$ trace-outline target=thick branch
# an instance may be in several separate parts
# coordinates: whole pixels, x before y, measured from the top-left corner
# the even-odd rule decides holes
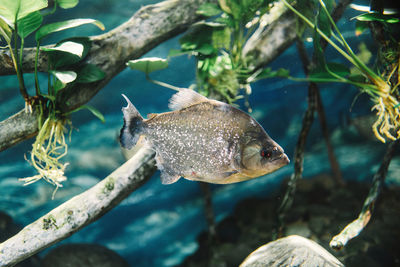
[[[36,112],[31,113],[27,113],[23,110],[9,118],[1,122],[0,123],[0,152],[22,141],[32,137],[38,132],[38,121],[37,117]]]
[[[111,31],[105,34],[97,36],[91,38],[92,42],[92,47],[87,57],[87,62],[97,65],[106,73],[106,77],[99,82],[88,84],[77,84],[63,91],[61,97],[67,105],[61,107],[62,111],[70,111],[86,103],[115,76],[125,68],[125,63],[130,59],[138,58],[159,44],[170,38],[171,38],[182,32],[192,24],[201,18],[195,13],[199,6],[208,0],[185,0],[179,1],[171,0],[141,8],[130,20]],[[0,135],[0,151],[5,149],[18,142],[33,136],[37,131],[36,115],[28,115],[21,112],[0,124],[0,133],[8,131],[7,135]],[[10,63],[8,59],[6,51],[0,51],[0,75],[10,74]],[[24,51],[26,62],[24,66],[26,71],[33,71],[32,49],[28,49]],[[42,64],[40,68],[45,69],[46,59],[42,55],[41,60]],[[18,129],[12,128],[16,123],[20,123]],[[18,136],[18,138],[13,138],[13,136]]]
[[[260,26],[246,43],[243,49],[243,53],[248,59],[248,64],[251,69],[256,70],[265,66],[275,59],[293,43],[297,35],[296,31],[297,17],[294,15],[284,7],[277,4],[274,8],[268,15],[268,17],[264,17],[260,24]]]
[[[23,229],[16,235],[0,244],[0,266],[11,266],[48,247],[68,237],[99,218],[118,204],[131,193],[142,185],[156,170],[153,150],[146,148],[141,148],[132,158],[100,182],[88,190],[74,197],[51,211]]]

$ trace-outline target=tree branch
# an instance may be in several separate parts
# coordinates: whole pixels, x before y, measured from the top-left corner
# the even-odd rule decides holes
[[[23,229],[17,234],[4,242],[0,244],[0,266],[11,266],[48,247],[55,243],[67,238],[87,225],[95,221],[118,204],[131,193],[141,186],[145,182],[149,179],[156,169],[154,157],[154,151],[148,148],[141,148],[132,158],[100,182],[88,190],[74,197],[51,211]]]
[[[262,68],[271,62],[290,46],[294,41],[297,35],[296,30],[297,18],[291,12],[286,10],[286,8],[276,3],[272,10],[261,19],[259,27],[246,43],[243,49],[243,54],[248,58],[249,68],[255,70]]]

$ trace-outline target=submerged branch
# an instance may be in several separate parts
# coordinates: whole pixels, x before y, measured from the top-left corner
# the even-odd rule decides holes
[[[329,160],[333,174],[335,180],[338,185],[343,186],[344,184],[339,164],[334,153],[334,150],[330,140],[330,136],[326,118],[325,112],[322,101],[319,88],[315,83],[316,90],[314,91],[316,100],[316,111],[317,111],[320,124],[322,132],[325,142],[327,149]],[[310,65],[311,67],[307,54],[305,47],[302,41],[297,37],[296,42],[297,47],[303,66],[304,71],[307,75]]]
[[[27,226],[14,236],[0,244],[0,266],[11,266],[48,247],[55,243],[67,238],[87,225],[95,221],[118,204],[131,193],[138,188],[149,179],[156,169],[154,157],[154,151],[148,148],[141,148],[132,158],[100,182],[81,194],[74,197]]]
[[[329,245],[333,248],[339,250],[343,248],[350,240],[359,235],[368,223],[372,215],[374,208],[375,202],[376,202],[386,177],[389,165],[393,156],[396,146],[399,142],[399,139],[390,143],[387,149],[382,162],[379,169],[375,175],[374,174],[373,182],[368,195],[364,202],[362,209],[357,219],[352,222],[345,227],[339,234],[333,237]]]
[[[330,138],[329,130],[327,125],[325,112],[322,101],[319,89],[316,90],[317,106],[317,110],[318,116],[320,123],[322,132],[325,142],[327,149],[329,160],[333,174],[333,177],[338,185],[343,186],[345,183],[342,177],[339,164],[335,155],[333,146],[332,145]]]
[[[279,237],[282,233],[284,225],[284,220],[287,212],[292,206],[296,189],[297,181],[302,178],[305,145],[308,134],[314,119],[314,112],[320,109],[319,114],[323,128],[324,112],[321,113],[322,106],[322,102],[318,100],[319,94],[319,90],[317,84],[311,81],[308,88],[308,107],[303,117],[302,126],[296,146],[294,158],[294,172],[289,179],[288,186],[280,206],[278,209],[277,221],[278,225],[276,230],[275,237]],[[309,60],[305,49],[301,41],[297,37],[297,46],[302,63],[304,71],[307,75],[310,66],[315,63],[316,57],[313,57],[313,63]],[[350,2],[349,0],[341,0],[332,12],[332,16],[335,22],[341,17],[345,9]],[[328,45],[323,39],[320,44],[323,49]],[[338,166],[332,165],[334,171]],[[329,149],[330,142],[327,142],[328,148]]]
[[[286,214],[291,207],[292,206],[296,189],[297,181],[302,178],[305,146],[307,137],[313,122],[317,103],[315,90],[318,90],[315,83],[310,83],[308,90],[308,107],[303,117],[302,126],[296,146],[294,156],[294,172],[291,176],[284,196],[281,204],[278,210],[278,227],[276,230],[277,237],[281,236],[284,225],[284,221]]]
[[[212,193],[210,184],[205,183],[203,182],[199,182],[199,187],[200,185],[203,194],[204,204],[204,211],[208,226],[208,230],[209,236],[208,235],[210,245],[212,245],[217,241],[216,238],[217,237],[216,232],[216,225],[214,211],[212,203]]]
[[[303,117],[302,126],[296,146],[294,156],[294,173],[292,174],[288,183],[288,186],[280,206],[278,209],[278,213],[277,217],[278,221],[278,227],[276,230],[276,238],[281,236],[283,230],[284,224],[284,220],[287,212],[291,207],[293,203],[295,193],[298,180],[302,178],[305,146],[308,134],[312,125],[314,118],[314,113],[317,108],[317,94],[318,88],[315,83],[311,82],[308,88],[308,107]],[[311,65],[301,40],[298,38],[296,42],[299,53],[302,63],[303,68],[305,73],[308,73],[308,66]]]

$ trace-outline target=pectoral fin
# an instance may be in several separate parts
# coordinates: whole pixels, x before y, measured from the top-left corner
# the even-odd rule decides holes
[[[180,179],[178,178],[182,177],[178,174],[174,173],[175,172],[163,164],[165,164],[163,159],[159,153],[157,151],[155,156],[156,162],[156,164],[158,168],[161,172],[161,180],[162,184],[170,184],[174,183]]]

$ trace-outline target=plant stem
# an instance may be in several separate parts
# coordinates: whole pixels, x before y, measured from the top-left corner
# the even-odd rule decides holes
[[[367,73],[369,77],[373,80],[378,79],[382,79],[377,75],[360,60],[355,54],[352,50],[337,27],[325,5],[325,3],[321,0],[319,0],[320,3],[330,22],[340,37],[342,41],[343,46],[345,47],[347,51],[354,60],[358,68]]]
[[[22,71],[22,47],[20,52],[21,54],[19,60],[18,53],[17,43],[18,39],[18,33],[17,35],[18,30],[17,23],[15,23],[14,42],[14,53],[11,47],[11,43],[9,43],[10,52],[12,57],[17,76],[19,82],[20,92],[22,95],[25,101],[28,101],[29,97],[28,92],[27,94],[26,88],[24,82]],[[23,45],[23,42],[20,44]]]
[[[40,86],[39,88],[38,73],[38,58],[39,54],[40,44],[41,43],[37,42],[36,52],[35,59],[34,73],[35,79],[35,84],[36,94],[37,96],[41,95]]]
[[[357,67],[359,66],[357,64],[351,56],[347,54],[344,50],[339,47],[327,36],[317,27],[310,21],[289,4],[286,0],[282,0],[282,1],[285,5],[287,7],[297,15],[304,21],[312,28],[315,28],[318,34],[322,37],[330,44],[343,56],[350,62]]]
[[[340,79],[340,80],[332,78],[300,78],[296,77],[290,76],[287,78],[294,81],[303,82],[314,82],[318,83],[323,82],[330,82],[347,83],[364,89],[367,88],[375,93],[377,93],[380,91],[378,90],[377,90],[376,86],[371,84],[366,84],[354,82],[350,80],[346,79]],[[338,76],[341,78],[344,78],[340,76]]]
[[[146,78],[148,81],[161,86],[177,91],[180,91],[184,88],[177,87],[164,82],[159,81],[151,79],[147,73],[146,74]]]

